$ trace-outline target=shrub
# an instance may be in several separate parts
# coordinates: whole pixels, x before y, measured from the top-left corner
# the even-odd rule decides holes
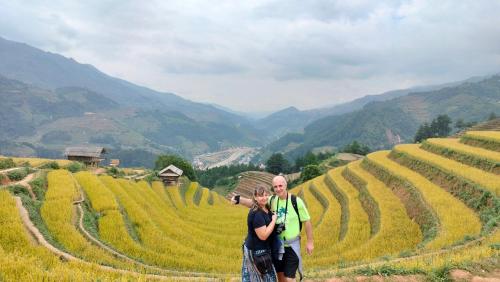
[[[44,198],[46,190],[47,184],[46,174],[44,172],[42,175],[37,178],[33,180],[28,184],[30,184],[35,195],[38,200],[42,201]]]
[[[365,155],[369,153],[371,151],[369,147],[365,145],[360,143],[355,140],[351,143],[345,146],[342,150],[342,152],[349,153],[357,154],[361,155]]]
[[[153,173],[150,174],[142,179],[149,183],[156,181],[160,181],[162,180]]]
[[[11,168],[16,166],[14,162],[11,158],[3,158],[5,159],[0,159],[0,169],[6,169]]]
[[[25,178],[27,174],[27,170],[23,169],[16,169],[18,170],[11,171],[7,173],[7,177],[8,176],[10,180],[15,181],[19,181]]]
[[[73,162],[67,166],[66,169],[73,173],[75,173],[79,171],[84,169],[85,165],[83,163],[77,162]]]
[[[119,169],[115,167],[110,167],[105,170],[107,170],[107,174],[112,176],[116,178],[117,177],[123,177],[125,176],[125,172],[124,171]]]
[[[10,192],[17,196],[22,195],[30,196],[27,190],[24,186],[18,185],[11,185],[13,186],[9,186],[8,188]]]
[[[39,168],[46,169],[59,169],[60,167],[58,163],[54,161],[53,161],[46,163]]]
[[[302,182],[312,179],[322,174],[323,173],[319,166],[315,165],[307,165],[303,170],[303,171],[301,174],[301,178]]]
[[[494,250],[499,251],[500,249],[500,243],[492,243],[494,244],[490,244],[489,247]]]
[[[334,167],[339,167],[344,165],[350,162],[348,161],[342,160],[335,158],[331,160],[330,160],[328,164],[329,166]]]

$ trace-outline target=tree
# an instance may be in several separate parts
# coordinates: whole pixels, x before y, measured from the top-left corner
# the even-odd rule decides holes
[[[365,155],[369,153],[371,151],[369,147],[360,143],[355,140],[351,143],[345,146],[342,150],[342,152],[349,153],[357,154],[361,155]]]
[[[493,112],[491,112],[488,118],[488,122],[489,121],[493,120],[497,118],[496,114]]]
[[[448,115],[444,114],[445,115],[440,115],[435,119],[432,121],[430,126],[431,128],[431,132],[437,137],[444,137],[449,135],[451,131],[450,123],[451,124],[452,123],[451,119]]]
[[[462,119],[458,119],[455,123],[455,128],[459,129],[457,130],[462,130],[466,128],[471,127],[477,124],[477,122],[475,121],[464,122],[464,120]],[[494,115],[493,112],[492,114]],[[491,114],[490,117],[491,119]]]
[[[423,123],[419,128],[414,138],[414,142],[420,142],[428,138],[437,137],[444,137],[449,135],[451,131],[450,123],[452,123],[451,119],[448,115],[444,114],[445,115],[439,115],[437,118],[433,119],[431,123]],[[463,121],[458,120],[456,126],[464,126]]]
[[[302,182],[309,180],[321,175],[323,173],[318,165],[307,165],[303,170],[301,174],[301,178]]]
[[[249,164],[240,164],[225,166],[216,167],[204,170],[197,170],[195,171],[198,181],[203,187],[212,188],[216,186],[223,185],[228,185],[231,181],[232,178],[236,177],[236,175],[242,172],[249,171],[256,171],[260,170],[259,167],[251,163]]]
[[[298,170],[308,165],[315,164],[315,165],[319,164],[319,160],[317,156],[313,153],[310,151],[309,151],[302,157],[297,157],[295,161],[295,169]]]
[[[266,165],[266,171],[275,174],[283,173],[287,173],[289,170],[289,162],[285,159],[281,153],[275,153],[267,160]]]
[[[458,119],[455,123],[455,128],[458,128],[456,129],[461,130],[465,128],[466,126],[466,124],[463,119]]]
[[[427,123],[423,123],[418,129],[416,134],[414,138],[414,142],[417,143],[418,143],[428,138],[432,137],[432,133],[430,125]]]
[[[181,157],[180,157],[176,155],[169,154],[165,155],[159,155],[155,163],[155,168],[156,170],[160,170],[168,166],[173,164],[175,166],[183,170],[183,175],[187,177],[192,181],[196,181],[196,176],[193,168],[190,163]]]

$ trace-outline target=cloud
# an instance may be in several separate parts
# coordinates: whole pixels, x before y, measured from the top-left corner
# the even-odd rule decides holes
[[[215,1],[58,1],[42,2],[35,1],[6,1],[0,4],[0,35],[10,39],[24,42],[49,51],[61,53],[84,63],[90,63],[110,74],[160,90],[174,92],[191,99],[217,103],[243,110],[265,110],[281,108],[292,105],[303,109],[356,98],[360,96],[420,84],[439,83],[499,71],[500,55],[500,1],[378,1],[362,0],[344,1],[323,0],[301,1],[295,0]]]

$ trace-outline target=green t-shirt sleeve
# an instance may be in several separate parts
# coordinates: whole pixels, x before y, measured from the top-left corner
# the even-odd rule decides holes
[[[297,206],[299,213],[300,217],[300,221],[302,222],[310,220],[310,216],[308,212],[307,208],[304,203],[302,199],[298,197],[297,198]]]

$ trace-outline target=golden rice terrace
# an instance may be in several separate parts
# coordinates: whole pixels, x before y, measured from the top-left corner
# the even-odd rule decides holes
[[[147,183],[94,175],[88,172],[74,173],[61,169],[41,173],[31,185],[29,194],[22,186],[0,188],[0,281],[52,281],[181,280],[225,280],[238,279],[241,266],[241,245],[246,232],[246,208],[230,205],[227,199],[195,183],[188,183],[182,187],[165,187],[159,182]],[[444,269],[459,268],[487,261],[497,265],[500,252],[500,232],[497,225],[500,217],[500,135],[496,132],[470,132],[457,139],[429,139],[422,144],[398,145],[391,151],[374,152],[363,159],[335,169],[292,190],[304,199],[309,209],[314,227],[315,250],[312,256],[304,256],[306,278],[320,280],[336,276],[360,273],[388,273],[429,275]]]

